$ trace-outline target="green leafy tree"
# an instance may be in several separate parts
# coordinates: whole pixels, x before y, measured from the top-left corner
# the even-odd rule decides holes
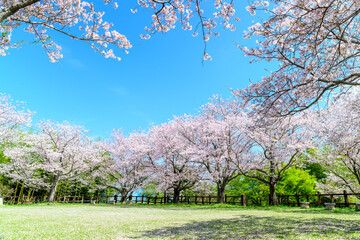
[[[150,183],[148,184],[143,187],[142,188],[140,194],[141,195],[148,196],[146,197],[163,196],[162,193],[160,193],[157,189],[157,185],[152,183]]]
[[[242,176],[240,176],[235,179],[231,181],[230,182],[226,189],[226,194],[229,196],[239,196],[243,194],[245,194],[247,198],[247,203],[251,205],[259,205],[257,206],[265,205],[267,202],[269,191],[268,185],[258,180]]]
[[[277,192],[278,194],[287,195],[293,195],[297,193],[300,194],[312,194],[316,193],[316,177],[310,174],[308,170],[305,170],[300,168],[292,167],[285,171],[284,176],[284,177],[278,184]]]
[[[312,194],[316,193],[316,177],[310,174],[308,170],[300,169],[302,168],[291,167],[284,172],[284,177],[278,182],[277,189],[276,193],[283,195],[306,194]],[[266,205],[268,201],[269,191],[269,186],[266,184],[258,180],[242,176],[240,176],[230,182],[226,190],[226,194],[229,196],[239,196],[245,194],[247,198],[247,203],[251,205]]]
[[[307,149],[306,154],[301,154],[299,157],[299,162],[304,165],[304,169],[308,171],[310,175],[315,176],[317,182],[324,183],[327,177],[327,175],[328,171],[319,163],[310,160],[312,159],[309,159],[317,156],[316,151],[317,153],[318,149]]]

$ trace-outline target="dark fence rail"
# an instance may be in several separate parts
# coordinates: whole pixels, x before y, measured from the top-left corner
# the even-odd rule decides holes
[[[357,200],[360,199],[360,193],[348,193],[345,191],[342,193],[328,193],[306,194],[284,195],[277,195],[280,204],[290,206],[300,206],[302,202],[309,202],[311,206],[324,206],[324,203],[336,203],[336,207],[348,207],[356,205],[355,198],[350,200],[351,196],[355,196]],[[116,199],[115,195],[107,196],[88,196],[81,195],[77,196],[56,196],[55,202],[62,203],[108,203],[112,204],[119,203],[120,197]],[[169,197],[147,196],[144,195],[140,196],[131,196],[126,199],[125,202],[130,203],[155,204],[159,204],[174,203],[174,197],[168,196]],[[218,203],[216,196],[180,196],[177,203],[198,204],[211,204]],[[23,195],[25,196],[13,196],[4,198],[4,203],[9,204],[26,204],[44,202],[48,201],[47,197],[31,197]],[[239,196],[233,196],[225,195],[225,199],[224,203],[245,206],[247,205],[246,196],[247,195],[243,194]]]
[[[23,195],[25,196],[16,196],[4,197],[4,203],[9,204],[26,204],[35,203],[46,202],[48,201],[48,197],[40,197],[34,196],[30,197]],[[86,202],[90,203],[90,201],[89,199],[85,199],[84,196],[60,196],[62,197],[57,197],[55,200],[55,202],[67,203],[86,203]]]
[[[278,199],[280,204],[290,206],[300,206],[301,202],[309,202],[311,207],[312,206],[323,206],[325,202],[326,203],[336,203],[337,208],[338,207],[348,207],[356,205],[356,203],[349,200],[350,196],[353,196],[357,198],[355,199],[360,199],[360,193],[348,193],[347,191],[343,191],[343,193],[322,193],[318,192],[317,194],[306,194],[284,195],[278,195]]]
[[[109,203],[113,204],[115,203],[119,203],[119,198],[115,199],[115,195],[109,196],[87,196],[82,195],[78,196],[58,196],[55,198],[55,202],[60,203]],[[124,202],[131,203],[156,204],[174,203],[174,197],[170,197],[147,196],[144,195],[140,196],[131,196],[127,198]],[[218,203],[216,196],[180,196],[178,202],[178,203],[197,204],[211,204]],[[14,196],[9,197],[4,197],[4,203],[9,204],[27,204],[34,203],[45,202],[49,199],[46,197],[39,198],[41,197]],[[236,196],[227,196],[226,194],[224,203],[231,204],[239,204],[246,207],[246,195]]]
[[[158,197],[156,196],[154,197],[138,196],[134,196],[129,198],[126,200],[131,202],[138,203],[144,203],[151,204],[149,203],[158,204],[173,203],[175,202],[174,197]],[[178,203],[197,204],[211,204],[218,203],[217,198],[217,196],[180,196],[178,202]],[[227,196],[226,194],[224,203],[231,204],[239,204],[243,206],[246,206],[246,197],[245,195],[237,196]]]

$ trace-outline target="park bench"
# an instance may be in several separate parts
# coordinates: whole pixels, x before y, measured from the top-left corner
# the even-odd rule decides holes
[[[309,208],[310,204],[310,202],[301,202],[300,205],[301,203],[301,208]]]
[[[336,203],[325,203],[326,210],[334,210],[335,208]]]

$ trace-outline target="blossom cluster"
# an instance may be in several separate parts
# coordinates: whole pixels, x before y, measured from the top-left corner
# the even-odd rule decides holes
[[[35,0],[13,1],[0,0],[0,54],[5,56],[10,48],[16,48],[23,44],[23,41],[18,42],[14,42],[13,35],[15,30],[22,27],[27,32],[33,34],[36,43],[41,43],[51,62],[55,62],[62,58],[61,47],[54,42],[51,36],[55,32],[63,34],[73,39],[83,41],[87,43],[96,51],[108,58],[120,59],[117,52],[119,49],[127,53],[132,46],[126,36],[115,30],[113,24],[108,22],[104,18],[105,12],[96,10],[95,4],[81,0],[55,0],[45,1]],[[217,21],[228,29],[235,30],[232,20],[235,15],[234,5],[232,1],[220,0],[214,0],[214,11],[209,12],[210,17],[205,17],[203,8],[205,8],[202,0],[168,0],[164,1],[152,0],[139,0],[137,6],[130,10],[134,13],[138,12],[138,8],[144,8],[153,12],[151,19],[151,27],[145,27],[146,34],[140,34],[141,38],[145,39],[149,39],[151,34],[158,32],[166,32],[175,28],[178,23],[183,30],[193,31],[196,36],[199,29],[203,36],[203,40],[206,41],[213,35],[219,35],[213,30],[217,25]],[[111,0],[104,0],[104,5],[111,5],[115,10],[119,7],[118,2]],[[198,20],[192,21],[196,16]],[[194,23],[197,27],[192,27]]]

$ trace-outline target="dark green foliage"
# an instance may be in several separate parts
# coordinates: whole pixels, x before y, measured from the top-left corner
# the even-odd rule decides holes
[[[309,174],[315,177],[318,182],[324,182],[327,176],[326,174],[326,170],[318,163],[305,163],[305,170],[308,170]]]
[[[300,155],[299,159],[302,164],[304,164],[304,169],[307,170],[308,170],[309,174],[315,176],[317,182],[324,182],[327,176],[326,174],[327,172],[326,170],[321,164],[317,163],[312,163],[309,159],[308,155],[315,156],[315,152],[319,150],[317,149],[309,149],[305,152],[308,154],[304,154]]]

